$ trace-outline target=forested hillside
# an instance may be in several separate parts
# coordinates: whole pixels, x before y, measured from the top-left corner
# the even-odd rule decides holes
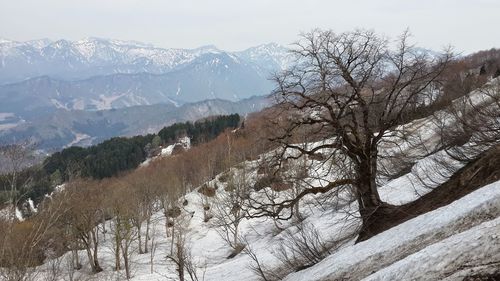
[[[79,178],[86,178],[101,179],[111,177],[136,168],[149,157],[157,153],[161,147],[174,143],[177,139],[183,136],[189,137],[195,145],[210,141],[226,130],[238,128],[241,120],[238,114],[224,116],[215,116],[194,122],[179,123],[164,128],[157,134],[151,134],[143,136],[113,138],[96,145],[88,147],[69,147],[53,154],[45,159],[42,164],[23,170],[17,167],[19,173],[15,175],[16,187],[20,202],[30,198],[36,202],[40,202],[45,194],[50,193],[55,186],[72,179]],[[23,157],[23,155],[13,155],[11,154],[31,153],[28,147],[24,148],[13,145],[2,148],[6,156],[12,161],[16,161],[15,157]],[[11,173],[1,176],[0,194],[5,193],[12,188],[8,180],[15,176]],[[3,198],[2,202],[7,200]]]

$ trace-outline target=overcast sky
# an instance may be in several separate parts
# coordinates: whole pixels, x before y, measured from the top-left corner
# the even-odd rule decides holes
[[[346,0],[342,1],[320,0],[178,0],[0,0],[0,37],[15,40],[26,40],[43,38],[75,40],[90,36],[141,41],[164,47],[194,48],[203,45],[213,44],[222,49],[239,50],[259,44],[271,42],[287,44],[297,40],[298,34],[316,27],[334,30],[338,32],[350,30],[358,27],[371,29],[389,36],[395,36],[408,27],[418,45],[438,50],[450,43],[458,51],[468,52],[500,46],[500,31],[498,25],[498,17],[500,13],[500,0]]]

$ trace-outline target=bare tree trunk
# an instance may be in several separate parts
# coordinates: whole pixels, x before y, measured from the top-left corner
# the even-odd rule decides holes
[[[101,211],[102,213],[101,223],[103,228],[103,237],[105,241],[106,239],[106,223],[104,211]]]
[[[170,237],[169,226],[169,219],[168,219],[169,217],[167,216],[166,209],[164,209],[165,223],[165,229],[166,237]]]
[[[179,277],[180,281],[184,281],[184,261],[182,260],[179,261],[178,269]]]
[[[172,234],[171,245],[171,256],[173,256],[174,245],[175,235],[174,229],[175,227],[174,220],[172,223],[172,231],[171,236]]]
[[[82,265],[80,263],[78,252],[78,250],[77,249],[73,249],[72,252],[72,267],[77,270],[81,269]]]
[[[235,230],[234,228],[234,235],[233,240],[235,250],[239,245],[238,233],[238,229],[239,223],[235,223],[234,226]]]
[[[295,208],[294,212],[296,217],[298,221],[302,221],[302,217],[301,215],[299,205],[300,205],[299,203],[301,202],[297,202],[294,207]]]
[[[90,266],[91,266],[92,272],[97,272],[96,267],[93,261],[92,255],[90,247],[90,245],[86,245],[86,251]]]
[[[118,271],[121,269],[120,252],[120,246],[121,240],[120,242],[119,236],[115,236],[115,270]]]
[[[381,202],[380,196],[379,196],[376,184],[376,157],[371,157],[367,159],[362,159],[360,165],[359,163],[358,172],[359,178],[356,186],[358,193],[358,201],[361,214],[363,217],[367,217],[380,206]]]
[[[151,219],[151,215],[149,213],[146,220],[146,229],[145,238],[144,249],[144,253],[148,253],[148,242],[150,238],[149,235]]]
[[[91,234],[93,242],[94,249],[93,250],[93,261],[95,272],[101,272],[103,269],[100,267],[98,259],[98,238],[95,231],[91,231]]]
[[[362,225],[357,242],[363,241],[367,237],[377,228],[381,227],[388,216],[394,213],[396,207],[386,203],[381,200],[378,191],[376,183],[377,157],[372,155],[369,159],[362,161],[358,169],[359,179],[356,186],[357,192],[357,199],[359,207],[359,212],[362,219]]]
[[[153,236],[151,240],[150,255],[150,271],[152,275],[154,272],[154,257],[156,249],[156,245],[154,233]],[[146,242],[147,244],[147,241]]]
[[[139,254],[141,254],[146,253],[143,251],[142,244],[142,237],[141,232],[142,226],[141,228],[141,223],[139,220],[137,224],[138,238]],[[147,245],[147,242],[146,243]]]
[[[131,243],[126,238],[124,246],[122,243],[122,252],[124,263],[124,264],[126,275],[127,280],[131,278],[130,264],[129,257],[129,243]]]

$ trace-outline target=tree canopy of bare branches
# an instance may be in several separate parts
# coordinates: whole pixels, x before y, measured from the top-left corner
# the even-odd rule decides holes
[[[277,129],[271,139],[282,147],[282,160],[307,156],[313,156],[318,152],[329,151],[323,163],[335,169],[329,169],[328,184],[308,187],[292,198],[270,204],[259,202],[253,202],[255,209],[253,216],[278,216],[286,209],[293,213],[293,206],[306,195],[329,192],[333,189],[347,186],[352,188],[359,206],[359,214],[364,222],[361,232],[366,232],[373,217],[382,215],[384,211],[388,211],[392,208],[381,200],[377,188],[379,145],[392,135],[391,131],[398,125],[405,123],[440,99],[440,76],[453,56],[448,50],[441,56],[432,58],[409,43],[409,32],[404,32],[395,42],[397,47],[391,47],[394,43],[372,31],[358,30],[337,34],[331,31],[315,30],[304,35],[292,52],[297,59],[295,66],[273,77],[278,87],[274,94],[279,108],[273,117]],[[310,136],[308,140],[328,139],[319,145],[309,146],[296,140],[304,140],[303,135]]]

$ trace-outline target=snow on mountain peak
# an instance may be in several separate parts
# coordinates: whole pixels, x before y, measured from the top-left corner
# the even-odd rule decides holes
[[[206,53],[208,52],[213,53],[218,53],[223,52],[214,45],[210,44],[211,45],[207,45],[201,46],[197,48],[193,49],[193,51],[201,52]]]
[[[79,44],[90,44],[88,43],[97,44],[109,45],[126,46],[132,47],[149,48],[153,48],[155,47],[151,44],[145,43],[137,41],[127,40],[110,39],[97,37],[86,37],[84,38],[79,40],[74,43]]]
[[[12,43],[13,41],[0,37],[0,44]]]
[[[59,48],[63,48],[68,47],[72,45],[72,42],[64,39],[60,39],[56,41],[49,45]]]
[[[52,43],[53,43],[53,41],[49,39],[45,38],[41,38],[43,39],[38,39],[27,41],[26,43],[35,48],[40,49],[45,47]]]
[[[254,63],[262,67],[265,71],[272,72],[278,70],[283,70],[287,68],[291,65],[293,58],[290,56],[289,49],[279,44],[275,43],[268,43],[249,48],[245,50],[235,53],[237,56],[243,59]]]
[[[0,83],[7,83],[21,81],[29,77],[48,75],[70,80],[83,79],[93,76],[120,73],[142,73],[163,74],[188,64],[192,62],[199,57],[208,54],[226,55],[230,63],[245,64],[259,70],[260,74],[265,74],[283,69],[288,65],[287,48],[275,43],[264,44],[239,52],[229,52],[221,50],[212,44],[192,49],[160,48],[152,45],[134,41],[126,41],[93,37],[88,37],[76,41],[64,40],[52,41],[48,39],[44,39],[21,42],[17,42],[5,39],[0,39],[0,60],[3,68]]]

